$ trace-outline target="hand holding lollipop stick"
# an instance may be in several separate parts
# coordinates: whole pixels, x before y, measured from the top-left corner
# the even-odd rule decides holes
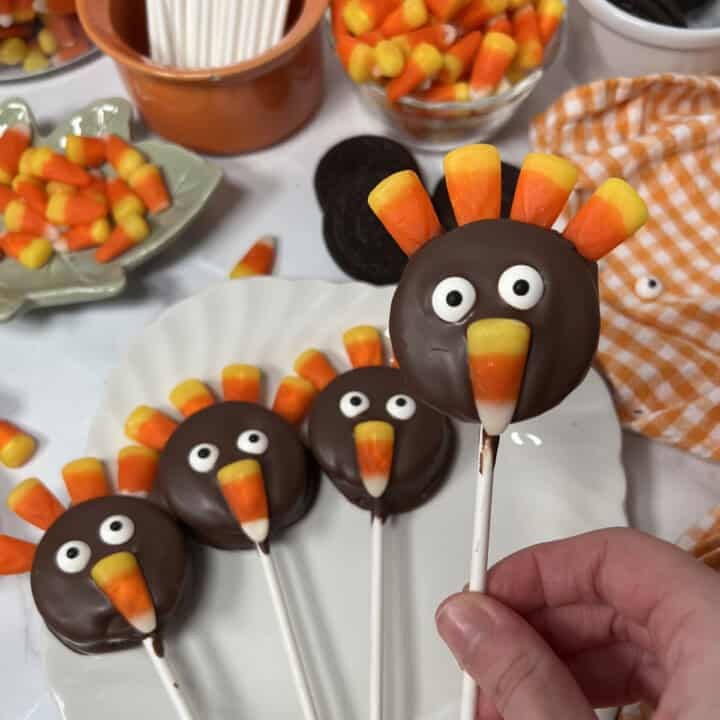
[[[576,182],[577,170],[562,157],[535,153],[527,156],[519,177],[510,220],[500,220],[501,166],[498,150],[488,145],[470,145],[449,153],[445,160],[446,182],[459,228],[444,235],[429,197],[416,174],[405,170],[382,181],[368,197],[371,208],[410,259],[392,301],[389,330],[399,366],[419,398],[442,412],[465,421],[481,423],[470,589],[483,591],[487,566],[493,472],[499,436],[510,422],[534,417],[556,406],[585,378],[598,343],[600,324],[596,261],[638,230],[648,218],[645,204],[628,184],[616,177],[605,181],[571,221],[562,235],[550,229],[561,213]],[[476,689],[468,677],[464,683],[460,714],[462,720],[475,719]]]

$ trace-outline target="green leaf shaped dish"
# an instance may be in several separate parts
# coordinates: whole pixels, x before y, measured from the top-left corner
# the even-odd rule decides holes
[[[147,218],[152,233],[145,240],[105,266],[95,261],[94,250],[71,253],[56,253],[46,266],[38,270],[28,270],[14,260],[7,257],[0,261],[0,322],[8,321],[19,313],[37,308],[103,300],[117,295],[125,289],[127,272],[150,259],[171,244],[202,209],[221,180],[221,170],[197,155],[173,144],[156,140],[147,140],[134,144],[146,157],[162,168],[173,205],[168,210]],[[0,103],[0,132],[13,123],[22,122],[30,125],[33,132],[33,145],[45,145],[61,151],[61,140],[66,134],[96,135],[113,133],[129,140],[132,105],[124,99],[112,98],[98,101],[73,114],[57,126],[49,136],[42,136],[30,107],[22,99],[12,98]]]

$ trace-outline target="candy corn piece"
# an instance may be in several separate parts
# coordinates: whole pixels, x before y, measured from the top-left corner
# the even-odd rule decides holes
[[[312,348],[305,351],[298,356],[294,363],[294,370],[299,376],[312,383],[316,390],[321,391],[338,375],[325,354],[319,350]]]
[[[31,436],[25,433],[8,421],[0,419],[0,463],[10,468],[17,468],[27,463],[34,453],[36,448],[36,442]]]
[[[87,249],[101,245],[109,239],[111,232],[110,222],[106,218],[102,218],[89,225],[80,225],[69,228],[55,245],[56,249],[63,251],[75,252]]]
[[[261,373],[257,367],[241,364],[234,364],[225,367],[222,372],[222,380],[223,400],[228,401],[258,403],[260,395]]]
[[[38,178],[48,181],[56,181],[78,187],[85,187],[91,184],[91,177],[86,170],[76,165],[63,156],[46,147],[33,148],[30,158],[30,174]]]
[[[339,37],[336,46],[338,56],[351,79],[358,84],[362,84],[371,79],[375,64],[375,53],[374,48],[362,41],[349,35]]]
[[[254,542],[259,544],[267,539],[269,531],[269,510],[267,496],[263,480],[261,467],[257,460],[251,459],[244,459],[223,467],[218,473],[218,481],[224,497],[233,515],[246,535]]]
[[[107,212],[107,203],[99,201],[97,197],[90,197],[83,192],[74,194],[64,193],[56,193],[49,197],[47,208],[47,217],[53,224],[70,226],[81,225],[88,225],[106,216]]]
[[[117,135],[110,134],[106,138],[106,153],[107,159],[120,177],[127,181],[136,169],[145,164],[145,159],[139,151]]]
[[[157,623],[153,602],[144,577],[134,555],[128,552],[118,552],[103,558],[92,567],[91,576],[98,587],[108,598],[119,614],[134,628],[143,635],[148,635],[156,629]]]
[[[380,30],[386,37],[390,37],[411,31],[425,25],[429,20],[428,10],[424,0],[403,0],[403,2],[385,18],[381,25]]]
[[[0,41],[0,64],[13,66],[23,63],[29,51],[28,43],[23,38],[17,37],[13,37]]]
[[[103,138],[82,136],[78,135],[67,135],[64,139],[65,156],[72,162],[85,167],[100,167],[106,160],[106,143]]]
[[[31,570],[36,549],[34,544],[2,534],[0,534],[0,575],[13,575],[28,572]]]
[[[386,87],[387,99],[393,104],[402,97],[411,93],[427,80],[434,77],[441,69],[443,65],[443,56],[437,48],[427,43],[421,43],[414,48],[401,75],[390,81]]]
[[[11,27],[13,23],[14,0],[0,0],[0,27],[5,28]]]
[[[62,14],[74,14],[76,11],[76,0],[34,0],[33,6],[38,13]]]
[[[418,97],[427,102],[466,102],[470,100],[470,89],[468,83],[464,82],[457,82],[448,84],[440,83],[436,83],[426,91],[418,94]]]
[[[569,223],[563,235],[574,244],[581,255],[590,260],[597,260],[604,256],[622,242],[632,235],[645,224],[648,218],[647,207],[635,190],[623,180],[611,177],[600,186]]]
[[[78,192],[78,188],[72,185],[56,181],[49,181],[45,187],[48,195],[52,195],[58,193],[74,193]],[[21,172],[23,172],[22,166],[21,168]],[[20,164],[22,165],[22,159]]]
[[[343,345],[353,368],[383,365],[383,349],[380,334],[374,326],[362,325],[347,330],[343,335]]]
[[[349,0],[342,10],[342,15],[348,29],[355,35],[361,35],[368,32],[381,25],[386,16],[390,13],[393,8],[393,4],[387,0]]]
[[[156,478],[159,455],[155,450],[141,446],[128,446],[121,449],[118,454],[118,489],[122,494],[145,495],[152,489]]]
[[[466,31],[471,31],[481,29],[490,19],[506,10],[507,6],[507,0],[472,0],[467,6],[458,16],[455,21],[457,25]]]
[[[190,379],[177,384],[171,392],[169,398],[172,404],[184,417],[188,417],[197,412],[214,404],[216,400],[209,388],[203,383],[196,379]]]
[[[469,0],[426,0],[429,9],[434,17],[443,22],[446,22],[451,19],[464,7],[468,4]]]
[[[467,329],[467,347],[470,377],[478,416],[487,434],[495,436],[503,432],[512,419],[522,387],[525,366],[530,344],[530,328],[524,323],[511,319],[485,319],[471,323]]]
[[[566,11],[565,3],[561,0],[540,0],[537,13],[540,38],[543,45],[547,46],[552,39],[564,16]]]
[[[18,195],[6,185],[0,185],[0,212],[4,212],[8,204],[14,200],[20,199]]]
[[[294,376],[286,376],[281,382],[277,390],[273,404],[272,411],[281,416],[292,425],[296,425],[300,423],[307,413],[317,393],[315,387],[308,381],[303,378]]]
[[[555,155],[539,153],[531,153],[526,156],[521,169],[511,211],[511,218],[518,221],[550,228],[562,211],[577,181],[577,170],[574,165],[564,158]]]
[[[59,501],[41,481],[36,478],[30,478],[23,481],[12,490],[7,499],[7,505],[11,511],[27,522],[42,530],[47,530],[65,510]]]
[[[149,406],[141,405],[132,411],[125,424],[125,432],[128,438],[145,446],[158,451],[162,450],[177,427],[177,423],[165,414]]]
[[[95,498],[107,496],[110,491],[104,466],[98,458],[86,457],[71,462],[65,465],[62,470],[62,476],[72,502],[76,505]]]
[[[117,222],[130,215],[143,215],[146,211],[145,205],[139,197],[122,178],[112,178],[107,182],[106,187],[107,195],[112,213],[114,218]]]
[[[32,73],[44,70],[49,67],[50,61],[42,52],[38,47],[31,46],[23,61],[23,70],[27,73]]]
[[[372,210],[405,253],[410,256],[427,241],[441,233],[442,229],[431,200],[415,172],[407,170],[391,175],[376,186],[369,195],[368,202]]]
[[[35,9],[33,0],[14,0],[13,22],[17,24],[32,21],[35,17]]]
[[[10,201],[6,207],[3,217],[6,229],[10,232],[28,233],[47,238],[51,240],[59,238],[59,234],[58,230],[47,222],[44,217],[35,211],[22,199]]]
[[[118,222],[107,241],[98,248],[95,255],[97,262],[106,263],[119,256],[145,239],[149,235],[150,230],[144,218],[138,215],[129,215]]]
[[[513,24],[514,36],[518,46],[517,55],[515,63],[519,69],[527,71],[535,68],[542,64],[544,52],[540,37],[537,14],[533,5],[528,4],[516,11],[513,16]]]
[[[330,4],[331,12],[331,21],[332,33],[336,42],[342,36],[348,34],[348,30],[343,17],[343,11],[349,0],[331,0]]]
[[[34,23],[23,23],[13,25],[7,28],[0,26],[0,39],[3,39],[17,37],[27,39],[31,38],[35,30]]]
[[[374,50],[374,56],[375,64],[372,71],[374,76],[392,78],[397,77],[402,74],[406,64],[405,54],[398,44],[390,40],[383,40],[377,44]]]
[[[144,164],[134,171],[129,177],[128,182],[131,188],[138,194],[145,204],[151,214],[157,214],[169,208],[171,204],[170,196],[168,192],[160,169],[154,164]]]
[[[12,188],[19,197],[26,202],[29,207],[37,213],[43,216],[46,214],[48,198],[47,193],[42,182],[30,176],[19,174],[12,180]]]
[[[270,274],[275,256],[276,241],[272,236],[266,235],[258,239],[254,244],[233,268],[229,277],[235,279],[244,277]]]
[[[458,225],[463,225],[479,220],[500,218],[501,204],[501,161],[497,149],[491,145],[474,144],[459,148],[447,154],[444,160],[444,169],[448,191]]]
[[[489,32],[484,38],[479,52],[475,60],[471,76],[470,83],[473,94],[477,97],[488,95],[494,92],[514,58],[517,51],[517,44],[511,37],[502,33]]]
[[[13,179],[18,172],[20,159],[24,152],[29,147],[31,140],[31,132],[29,126],[23,123],[18,123],[8,127],[0,137],[0,183],[10,185]]]
[[[455,83],[469,70],[482,42],[483,34],[479,31],[475,31],[467,34],[448,49],[444,56],[443,60],[444,66],[438,76],[439,81],[443,83]]]
[[[406,56],[409,56],[413,48],[423,43],[429,44],[437,48],[442,51],[450,47],[455,41],[457,37],[457,31],[452,25],[446,24],[437,24],[427,26],[393,38],[393,42],[398,45]]]
[[[368,421],[357,424],[353,429],[357,461],[361,479],[366,490],[371,497],[378,498],[382,496],[387,487],[391,473],[394,447],[394,427],[388,423],[381,421]]]
[[[497,32],[506,34],[512,37],[513,33],[513,26],[506,13],[501,13],[487,22],[486,27],[486,32]]]
[[[356,39],[374,48],[382,41],[387,39],[383,33],[378,29],[376,29],[363,34]]]
[[[47,264],[54,252],[53,244],[45,238],[26,233],[10,232],[0,236],[0,246],[6,254],[19,262],[26,268],[36,270]]]

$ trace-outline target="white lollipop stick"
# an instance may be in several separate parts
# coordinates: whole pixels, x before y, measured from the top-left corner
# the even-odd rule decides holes
[[[479,438],[478,457],[478,471],[470,572],[469,591],[485,592],[486,588],[493,486],[493,477],[498,438],[486,434],[481,425]],[[467,674],[463,674],[460,715],[460,720],[476,720],[477,689],[475,681]]]
[[[277,620],[280,626],[285,647],[302,710],[304,720],[317,720],[317,715],[309,685],[305,668],[303,664],[296,639],[291,626],[287,605],[280,584],[277,570],[269,550],[265,550],[259,545],[255,545],[265,574]]]
[[[153,646],[153,637],[146,637],[143,641],[143,645],[175,709],[180,720],[193,720],[193,716],[187,704],[180,691],[179,684],[173,674],[165,658],[157,655]]]
[[[384,520],[379,516],[374,514],[371,527],[371,587],[370,610],[370,710],[369,714],[370,720],[382,720],[383,710],[383,694],[382,690],[383,670],[383,532]]]

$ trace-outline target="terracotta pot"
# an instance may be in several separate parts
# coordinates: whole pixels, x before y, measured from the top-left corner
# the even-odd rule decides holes
[[[328,0],[291,0],[288,24],[289,30],[279,44],[257,58],[227,67],[209,70],[185,70],[153,64],[149,59],[144,0],[77,0],[79,16],[86,31],[98,47],[115,61],[124,82],[149,127],[158,134],[184,146],[209,154],[231,154],[258,149],[272,144],[290,135],[310,118],[321,102],[323,91],[323,72],[321,23]]]

